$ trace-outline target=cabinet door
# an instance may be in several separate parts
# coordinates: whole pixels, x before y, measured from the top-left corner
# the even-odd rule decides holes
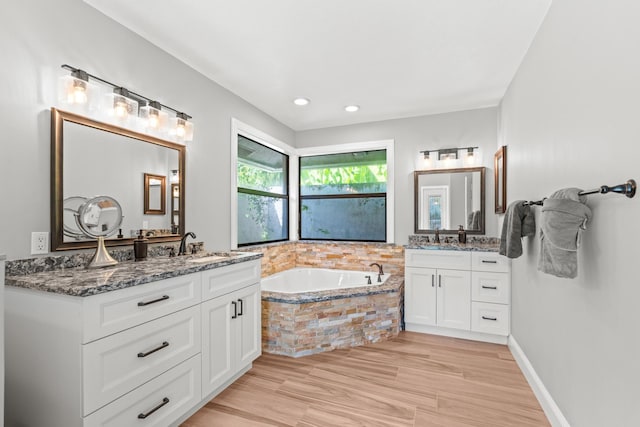
[[[237,319],[231,319],[235,312],[231,303],[234,294],[229,294],[203,302],[201,306],[202,314],[202,329],[203,333],[202,346],[202,393],[203,397],[209,394],[234,375],[233,335],[232,326]]]
[[[422,268],[406,267],[405,273],[405,323],[411,324],[411,323],[423,325],[436,325],[436,269]]]
[[[236,371],[241,369],[248,365],[261,354],[261,300],[260,285],[256,284],[234,293],[238,307],[238,318],[233,320],[234,326],[234,338],[237,339],[237,354],[236,358],[237,362]]]
[[[443,270],[439,269],[437,272],[437,322],[438,326],[468,330],[470,329],[471,311],[471,275],[469,271],[449,270]]]

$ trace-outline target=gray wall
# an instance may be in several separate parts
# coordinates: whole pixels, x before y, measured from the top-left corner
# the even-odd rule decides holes
[[[2,208],[0,212],[0,248],[11,259],[28,257],[30,250],[30,232],[49,230],[49,192],[50,130],[49,109],[57,103],[57,83],[61,64],[67,63],[191,114],[196,125],[194,141],[187,145],[187,207],[186,226],[212,249],[224,249],[230,247],[230,117],[235,117],[289,144],[294,145],[293,131],[108,18],[79,0],[40,1],[25,0],[4,2],[0,19],[0,49],[3,59],[0,75],[2,94],[0,106],[3,128],[0,161],[2,176]]]
[[[444,114],[392,120],[322,129],[296,132],[296,144],[298,148],[387,139],[395,139],[395,243],[406,244],[409,235],[414,233],[414,205],[413,174],[416,158],[420,150],[457,147],[480,146],[483,152],[483,166],[488,167],[486,177],[486,236],[497,236],[497,220],[494,213],[493,182],[493,155],[496,150],[497,126],[497,108],[485,108]]]
[[[507,144],[508,199],[539,199],[560,188],[572,186],[590,188],[621,183],[630,178],[640,179],[640,124],[638,104],[640,97],[640,55],[640,5],[631,1],[589,2],[578,0],[556,0],[523,62],[502,103],[499,138]],[[523,256],[513,262],[512,333],[571,425],[585,427],[638,425],[640,418],[638,403],[640,396],[640,319],[637,239],[640,235],[640,196],[631,199],[618,195],[595,195],[588,197],[593,216],[579,249],[579,277],[572,280],[541,274],[536,269],[539,246],[536,238],[528,239]]]

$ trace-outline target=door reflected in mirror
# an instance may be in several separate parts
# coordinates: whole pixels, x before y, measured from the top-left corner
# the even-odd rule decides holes
[[[485,167],[476,168],[444,169],[414,172],[414,231],[418,234],[434,233],[436,229],[443,233],[457,233],[458,228],[461,224],[469,234],[484,234],[485,230]]]
[[[166,211],[166,177],[164,176],[145,173],[144,176],[144,214],[149,215],[165,215]]]

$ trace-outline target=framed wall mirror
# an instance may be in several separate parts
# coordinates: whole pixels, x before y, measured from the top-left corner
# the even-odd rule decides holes
[[[99,195],[113,197],[121,205],[123,218],[120,230],[104,239],[107,246],[131,245],[135,236],[141,228],[151,243],[179,240],[184,231],[185,158],[186,148],[182,145],[52,108],[51,113],[51,250],[54,251],[95,247],[95,239],[86,236],[78,229],[74,214],[85,201]],[[166,177],[176,169],[181,184],[178,188],[177,226],[172,227],[173,215],[166,210],[168,192],[174,190],[166,185]],[[145,173],[150,177],[148,187]],[[141,177],[145,184],[140,186]]]
[[[149,215],[165,215],[166,211],[166,176],[147,173],[144,173],[144,214]]]
[[[446,169],[419,171],[414,171],[414,230],[416,234],[424,234],[435,233],[436,229],[445,234],[457,233],[459,225],[463,225],[468,234],[485,234],[485,167],[476,167],[474,168]]]
[[[494,169],[495,213],[500,214],[506,212],[506,146],[502,146],[494,155]]]

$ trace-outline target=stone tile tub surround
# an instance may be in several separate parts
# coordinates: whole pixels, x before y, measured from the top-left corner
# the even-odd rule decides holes
[[[193,255],[177,257],[160,256],[149,258],[143,262],[124,261],[114,266],[98,269],[87,269],[83,267],[48,269],[44,271],[18,275],[6,275],[6,285],[80,297],[84,297],[126,288],[152,282],[247,261],[260,258],[262,254],[234,252],[230,253],[228,258],[213,260],[205,262],[189,262],[195,258],[207,257],[210,253],[204,252],[199,255]]]
[[[249,252],[258,252],[263,254],[262,265],[262,276],[264,277],[296,267],[306,267],[361,271],[376,271],[376,267],[369,267],[371,263],[377,262],[383,265],[385,273],[404,275],[404,247],[399,245],[382,243],[343,242],[323,241],[299,241],[295,242],[285,242],[245,247],[239,249]]]
[[[262,291],[262,344],[264,352],[297,357],[388,340],[396,336],[400,330],[401,311],[401,300],[404,282],[404,277],[400,275],[392,275],[383,284],[363,287],[294,294]]]

